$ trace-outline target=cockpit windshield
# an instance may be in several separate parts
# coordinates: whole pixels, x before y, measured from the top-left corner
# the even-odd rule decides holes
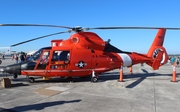
[[[32,61],[37,61],[40,57],[41,54],[44,49],[51,49],[51,47],[44,47],[46,48],[42,48],[35,52],[35,53],[28,59]]]

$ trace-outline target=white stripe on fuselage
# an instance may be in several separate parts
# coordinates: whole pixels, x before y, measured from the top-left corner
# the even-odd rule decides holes
[[[123,62],[123,66],[125,67],[130,66],[132,65],[132,61],[131,57],[127,54],[122,53],[118,53],[118,54],[121,58]]]

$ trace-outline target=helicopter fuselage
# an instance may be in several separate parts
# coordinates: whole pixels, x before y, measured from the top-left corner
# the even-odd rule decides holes
[[[84,49],[75,50],[66,48],[68,49],[62,48],[64,49],[54,49],[56,50],[48,49],[42,50],[42,54],[40,56],[38,60],[34,61],[34,67],[32,67],[32,64],[29,64],[33,62],[33,61],[30,60],[24,63],[30,63],[25,66],[26,65],[22,63],[21,68],[21,75],[38,76],[42,76],[53,77],[60,76],[64,77],[66,76],[70,77],[81,76],[87,76],[92,74],[92,71],[94,71],[99,74],[100,73],[108,71],[119,68],[121,66],[122,62],[122,61],[116,53],[107,53],[100,51],[96,50]],[[45,62],[42,60],[46,60]]]
[[[42,48],[35,53],[33,55],[29,60],[20,63],[7,66],[5,70],[8,73],[17,75],[17,74],[21,75],[32,76],[55,77],[78,77],[91,76],[89,75],[95,76],[96,74],[100,74],[104,72],[119,68],[125,67],[129,67],[135,64],[142,63],[146,63],[151,66],[155,70],[159,69],[159,67],[166,63],[168,58],[167,53],[164,47],[162,47],[164,37],[166,29],[160,29],[148,53],[149,54],[142,54],[134,52],[128,52],[122,51],[110,44],[109,41],[104,41],[96,34],[92,32],[78,32],[70,36],[70,38],[66,40],[51,40],[51,47]],[[93,82],[95,82],[98,80],[94,77]]]

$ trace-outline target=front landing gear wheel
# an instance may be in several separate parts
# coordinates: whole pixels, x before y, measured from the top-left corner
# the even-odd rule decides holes
[[[14,77],[15,80],[18,76],[17,74],[14,74],[13,78]]]
[[[35,81],[36,80],[32,77],[28,77],[30,78],[28,79],[30,83],[34,83]]]
[[[91,80],[91,82],[95,82],[93,83],[98,82],[98,77],[92,77]]]

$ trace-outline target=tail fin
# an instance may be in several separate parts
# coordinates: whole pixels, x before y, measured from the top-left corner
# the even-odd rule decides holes
[[[159,30],[149,50],[147,54],[148,57],[152,58],[152,61],[147,63],[149,65],[155,70],[159,69],[160,66],[165,64],[167,62],[168,58],[168,56],[166,50],[163,46],[165,36],[166,30],[167,29],[162,29],[164,28],[160,29]]]

